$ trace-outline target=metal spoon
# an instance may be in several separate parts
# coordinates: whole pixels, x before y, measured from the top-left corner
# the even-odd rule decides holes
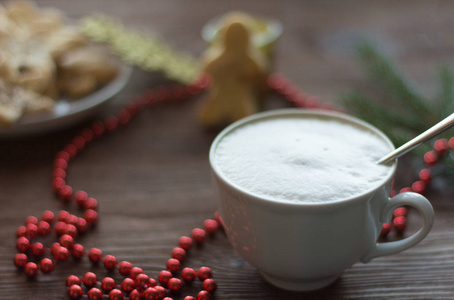
[[[376,164],[384,164],[390,162],[399,157],[418,146],[422,143],[435,136],[450,128],[450,127],[454,125],[454,113],[449,116],[416,137],[404,144],[387,155],[381,158]]]

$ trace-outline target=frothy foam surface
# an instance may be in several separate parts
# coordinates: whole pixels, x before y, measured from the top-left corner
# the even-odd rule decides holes
[[[335,119],[322,119],[315,117],[302,118],[290,116],[262,120],[244,125],[231,132],[220,141],[215,151],[215,163],[227,179],[249,193],[277,201],[312,203],[336,201],[358,195],[374,187],[387,176],[390,167],[376,164],[379,159],[392,150],[381,138],[372,132],[347,122]]]

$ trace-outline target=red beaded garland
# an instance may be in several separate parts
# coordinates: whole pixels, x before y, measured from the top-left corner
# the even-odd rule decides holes
[[[204,221],[204,228],[207,233],[211,235],[215,234],[217,231],[219,227],[219,225],[217,221],[210,219],[208,219]]]
[[[50,233],[52,229],[50,224],[48,222],[44,221],[39,221],[38,226],[37,224],[38,231],[38,235],[42,236],[46,236]]]
[[[195,300],[197,299],[193,296],[185,296],[183,300]]]
[[[172,251],[171,255],[172,257],[173,258],[179,260],[180,262],[184,260],[186,257],[186,251],[184,249],[179,247],[175,247]]]
[[[56,260],[60,262],[65,261],[69,258],[69,250],[66,248],[62,246],[60,246],[55,252],[54,257]]]
[[[83,245],[79,244],[74,244],[71,250],[71,254],[73,257],[73,258],[77,260],[82,258],[83,257],[85,253],[85,249],[84,249]]]
[[[19,252],[23,253],[29,250],[31,246],[30,243],[29,239],[28,239],[25,237],[19,237],[16,242],[16,247],[18,251]]]
[[[405,230],[406,226],[406,217],[402,216],[397,216],[399,217],[394,218],[393,223],[393,225],[399,233],[401,233]]]
[[[181,273],[181,276],[184,281],[188,283],[193,282],[196,276],[196,273],[194,269],[187,267],[183,269]]]
[[[32,254],[36,257],[40,257],[44,254],[45,250],[45,248],[43,244],[39,242],[36,242],[32,244],[31,248]]]
[[[142,290],[145,290],[148,286],[149,288],[149,276],[143,273],[137,275],[134,281],[136,287]]]
[[[205,290],[203,290],[199,292],[197,296],[197,300],[211,300],[212,298],[212,294]]]

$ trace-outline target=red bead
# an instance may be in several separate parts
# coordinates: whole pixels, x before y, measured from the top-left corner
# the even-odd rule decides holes
[[[194,241],[198,244],[202,244],[205,239],[206,234],[205,230],[198,228],[194,228],[192,231],[192,237]]]
[[[16,247],[18,251],[23,253],[30,249],[30,241],[25,237],[21,237],[17,239],[16,243]]]
[[[172,251],[172,255],[171,253],[172,258],[179,260],[180,262],[184,260],[186,257],[186,252],[183,248],[177,247],[175,247]]]
[[[66,171],[60,168],[55,168],[52,173],[52,178],[59,178],[66,179]]]
[[[193,243],[191,238],[186,236],[183,236],[179,238],[179,246],[185,250],[185,251],[189,251],[192,247]]]
[[[203,290],[199,292],[197,296],[197,300],[210,300],[212,299],[212,295],[207,291],[205,290]]]
[[[36,277],[38,273],[38,268],[36,264],[36,263],[31,262],[27,262],[25,266],[25,267],[24,271],[27,277],[32,278]]]
[[[204,221],[204,228],[207,233],[211,235],[215,234],[219,228],[219,225],[217,221],[210,219],[208,219]]]
[[[42,236],[45,236],[49,234],[52,230],[52,229],[49,223],[45,221],[39,221],[38,226],[38,234]]]
[[[407,208],[403,207],[398,207],[400,208],[396,208],[393,213],[393,217],[404,216],[408,215],[407,214]]]
[[[182,281],[179,279],[174,277],[174,278],[169,279],[168,284],[169,290],[173,292],[180,292],[183,286]]]
[[[116,267],[118,262],[116,257],[112,255],[106,255],[104,259],[104,266],[107,270],[111,271]]]
[[[58,196],[63,200],[66,202],[70,201],[71,200],[73,195],[73,191],[72,187],[71,187],[67,185],[63,185],[58,191]]]
[[[121,286],[122,290],[127,293],[129,293],[135,288],[135,284],[133,279],[129,278],[126,278],[122,281]]]
[[[123,109],[119,114],[118,117],[118,121],[120,125],[125,125],[130,121],[131,117],[131,115],[127,109]]]
[[[185,296],[183,300],[195,300],[197,299],[193,296]]]
[[[85,252],[85,251],[84,247],[80,244],[74,244],[72,248],[71,253],[74,259],[78,260],[82,258],[84,256]]]
[[[412,189],[409,187],[405,187],[407,188],[402,188],[400,191],[400,193],[408,192],[412,192]]]
[[[94,133],[93,132],[90,128],[86,128],[81,131],[80,136],[84,139],[85,143],[88,143],[92,141],[94,137]]]
[[[78,150],[78,151],[82,150],[85,146],[85,141],[83,137],[79,135],[77,136],[76,136],[72,139],[71,144],[73,144]]]
[[[97,210],[98,208],[98,203],[96,199],[92,198],[89,197],[85,202],[84,206],[83,207],[84,209],[88,209]]]
[[[196,277],[196,273],[194,269],[187,267],[183,269],[181,273],[181,276],[184,281],[188,283],[192,282],[195,278]]]
[[[56,154],[55,159],[59,159],[60,158],[65,160],[68,161],[72,158],[71,157],[69,153],[65,151],[61,151]]]
[[[96,248],[92,248],[89,252],[89,259],[92,263],[96,264],[100,262],[102,258],[102,251],[100,249]]]
[[[69,250],[66,248],[61,246],[55,251],[54,258],[59,262],[66,261],[69,257]]]
[[[115,130],[117,128],[118,124],[118,120],[116,116],[109,116],[104,120],[105,129],[110,132]]]
[[[388,235],[391,230],[391,224],[389,223],[384,223],[381,230],[380,235],[382,237],[386,237]]]
[[[134,289],[134,291],[133,289],[129,295],[129,299],[132,300],[140,300],[142,299],[142,295],[141,294],[138,290]]]
[[[88,299],[91,300],[101,300],[103,295],[101,290],[95,287],[92,287],[87,293]]]
[[[26,225],[28,224],[32,224],[37,225],[38,223],[38,218],[37,218],[34,216],[29,216],[25,219],[25,223]]]
[[[424,162],[429,166],[434,165],[438,160],[438,156],[437,152],[433,151],[430,151],[424,154]]]
[[[119,265],[119,273],[124,276],[129,276],[132,268],[133,266],[130,262],[126,261],[121,261]]]
[[[156,289],[151,287],[149,287],[144,291],[143,295],[143,299],[146,300],[153,300],[158,299],[158,293]]]
[[[61,246],[66,248],[71,249],[74,244],[74,240],[73,237],[67,234],[64,234],[60,237],[59,242],[61,245]]]
[[[50,248],[51,253],[54,257],[56,255],[57,251],[61,246],[58,242],[56,242],[52,244]]]
[[[16,236],[17,238],[22,237],[26,237],[26,227],[24,226],[19,226],[16,231]]]
[[[54,213],[48,210],[47,210],[42,213],[41,220],[46,222],[50,224],[52,224],[53,223],[55,218]]]
[[[393,224],[394,228],[396,228],[397,232],[401,233],[405,231],[406,227],[406,217],[402,216],[400,216],[395,218],[394,217]]]
[[[124,297],[122,292],[120,292],[122,291],[118,289],[114,289],[110,291],[109,295],[109,299],[112,300],[122,300]]]
[[[85,206],[85,202],[86,202],[88,198],[88,194],[84,191],[78,191],[74,194],[75,202],[76,202],[78,206],[83,207]]]
[[[68,295],[70,299],[80,299],[82,296],[83,295],[83,291],[80,285],[73,285],[69,287],[68,291]]]
[[[83,218],[78,218],[76,225],[75,225],[79,234],[82,234],[87,231],[88,227],[87,221]]]
[[[204,280],[202,286],[203,289],[211,293],[212,294],[216,291],[217,287],[217,285],[215,281],[211,278],[207,278],[209,279]]]
[[[57,193],[58,193],[61,188],[66,185],[66,181],[62,178],[61,177],[57,177],[52,180],[52,187],[54,192]]]
[[[71,275],[67,277],[66,282],[67,287],[69,287],[73,285],[80,285],[81,283],[81,282],[80,278],[74,275]]]
[[[74,158],[77,155],[78,151],[77,147],[75,145],[71,144],[67,144],[64,148],[64,151],[68,153],[70,157],[70,158]]]
[[[39,257],[43,255],[45,251],[45,248],[43,244],[39,242],[34,242],[31,247],[32,253],[34,256]]]
[[[17,253],[15,256],[14,261],[14,265],[18,268],[24,268],[27,262],[28,262],[28,258],[26,254],[22,253]]]
[[[39,267],[42,273],[48,274],[54,270],[54,263],[51,259],[45,258],[43,258],[40,262]]]
[[[114,279],[110,277],[106,277],[101,280],[101,282],[102,290],[106,293],[108,293],[115,288],[116,284]]]
[[[66,169],[68,165],[68,161],[66,159],[60,158],[56,158],[54,161],[54,168],[58,168],[64,170]]]
[[[212,277],[212,270],[210,268],[206,267],[202,267],[198,270],[197,275],[201,281],[203,281],[207,279]]]
[[[417,193],[423,194],[425,192],[426,188],[426,184],[422,181],[417,181],[412,184],[412,190]]]
[[[77,235],[78,231],[76,227],[77,226],[75,226],[71,224],[67,224],[64,231],[64,234],[67,235],[72,236],[70,237],[75,238]]]
[[[443,138],[444,139],[438,139],[434,144],[434,150],[441,155],[445,154],[448,148],[448,142],[447,140]]]
[[[430,182],[432,178],[432,174],[430,169],[424,168],[426,169],[422,169],[419,173],[419,177],[423,182],[428,183]]]
[[[162,299],[166,296],[167,292],[167,290],[162,286],[155,286],[154,288],[158,293],[158,299]]]
[[[158,280],[162,286],[167,286],[168,281],[173,277],[173,276],[171,272],[166,270],[162,270],[159,274],[158,276]]]
[[[98,137],[102,135],[104,133],[105,129],[105,127],[103,123],[99,121],[95,121],[91,126],[91,129],[94,135],[94,137]]]
[[[88,272],[83,276],[82,281],[87,288],[90,288],[96,285],[97,281],[97,276],[95,273],[91,272]]]
[[[157,286],[157,281],[153,278],[149,278],[148,285],[148,286],[153,287]]]
[[[133,267],[130,272],[130,274],[129,274],[131,279],[135,280],[137,276],[137,275],[141,274],[145,274],[144,273],[143,269],[142,269],[138,267]]]
[[[167,269],[174,274],[178,272],[180,270],[181,264],[179,260],[173,258],[169,258],[166,264]]]
[[[448,146],[452,149],[454,149],[454,137],[451,137],[448,141]]]
[[[26,228],[26,235],[29,239],[33,239],[37,237],[38,233],[38,227],[34,224],[30,223],[25,226]]]
[[[135,286],[141,290],[144,290],[149,287],[149,276],[143,273],[139,274],[138,273],[134,281],[135,282]]]
[[[89,209],[85,211],[84,217],[88,224],[91,225],[95,225],[98,221],[98,214],[95,210]]]
[[[64,210],[60,210],[57,215],[57,221],[61,221],[62,222],[67,223],[69,219],[71,214],[68,211]]]

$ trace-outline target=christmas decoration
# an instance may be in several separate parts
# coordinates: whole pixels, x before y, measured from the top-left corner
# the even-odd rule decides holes
[[[371,44],[365,43],[357,47],[359,60],[368,77],[369,83],[367,91],[353,91],[342,97],[348,111],[381,129],[398,147],[422,132],[446,117],[454,111],[454,73],[448,66],[441,69],[439,76],[440,91],[434,99],[427,99],[412,86],[397,69],[394,61],[379,53]],[[430,149],[430,144],[425,144],[415,149],[413,153],[423,154]],[[444,139],[449,137],[449,131],[439,136]]]
[[[147,71],[157,71],[162,72],[169,78],[184,83],[192,83],[199,76],[198,62],[190,56],[185,56],[176,52],[168,45],[156,37],[152,37],[144,34],[126,29],[122,24],[104,15],[95,15],[87,17],[82,20],[82,32],[94,41],[108,44],[114,53],[119,56],[126,62],[137,66]]]

